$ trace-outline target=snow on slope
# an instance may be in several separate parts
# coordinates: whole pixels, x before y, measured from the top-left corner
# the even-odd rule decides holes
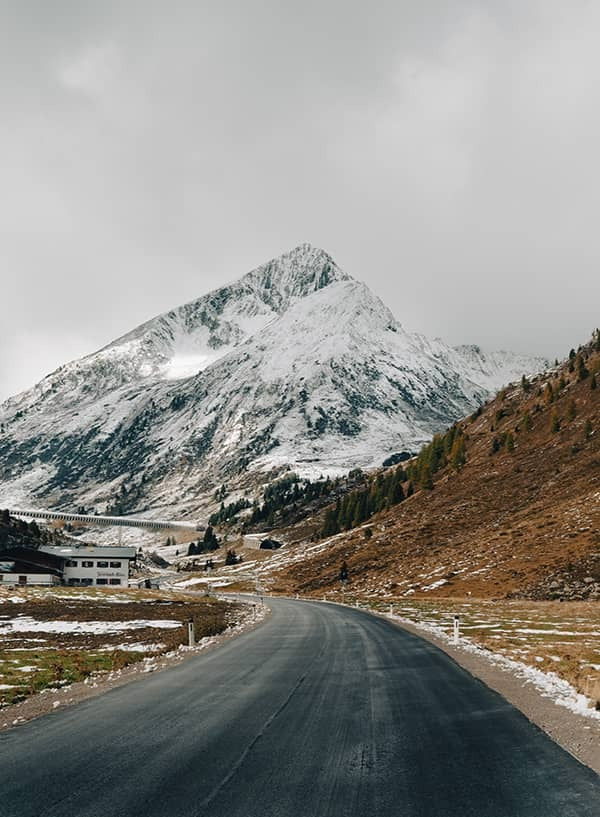
[[[486,355],[476,346],[452,348],[440,341],[406,331],[370,289],[341,271],[327,253],[305,244],[247,274],[240,280],[147,322],[95,354],[61,367],[29,391],[10,399],[0,409],[4,432],[0,434],[0,505],[13,495],[59,506],[75,503],[116,510],[157,512],[174,506],[179,514],[194,513],[214,486],[250,472],[290,465],[306,474],[375,465],[392,451],[416,448],[433,434],[468,412],[504,384],[546,366],[546,361],[503,353]]]

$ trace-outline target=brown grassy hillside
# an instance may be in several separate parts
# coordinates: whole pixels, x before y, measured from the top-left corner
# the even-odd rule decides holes
[[[353,592],[388,596],[423,595],[496,597],[513,595],[535,598],[600,599],[600,347],[597,336],[579,355],[532,381],[508,387],[474,416],[461,422],[466,448],[466,462],[458,471],[448,465],[433,476],[433,490],[422,489],[396,506],[371,518],[363,527],[332,536],[329,547],[277,573],[273,582],[274,588],[308,594],[338,591],[341,560],[347,560]]]

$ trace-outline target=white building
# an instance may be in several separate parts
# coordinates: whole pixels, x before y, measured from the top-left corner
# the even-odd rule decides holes
[[[39,550],[65,559],[64,574],[64,583],[73,586],[112,586],[128,587],[130,563],[136,559],[136,549],[132,547],[99,547],[80,545],[73,546],[43,546]]]

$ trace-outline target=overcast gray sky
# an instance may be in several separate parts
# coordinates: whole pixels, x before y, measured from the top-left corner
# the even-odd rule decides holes
[[[510,1],[306,0],[291,2],[155,0],[0,0],[0,255],[2,282],[2,319],[0,323],[0,398],[26,387],[63,362],[92,351],[155,314],[194,298],[304,240],[327,249],[346,271],[370,285],[406,326],[443,339],[559,356],[586,339],[599,322],[599,296],[600,4],[575,0]]]

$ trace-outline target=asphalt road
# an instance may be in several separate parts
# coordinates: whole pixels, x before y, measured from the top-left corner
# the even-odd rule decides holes
[[[600,817],[600,778],[561,749],[508,703],[427,642],[361,611],[315,603],[272,600],[273,614],[267,623],[211,652],[63,711],[59,711],[0,735],[0,817],[257,817]]]

